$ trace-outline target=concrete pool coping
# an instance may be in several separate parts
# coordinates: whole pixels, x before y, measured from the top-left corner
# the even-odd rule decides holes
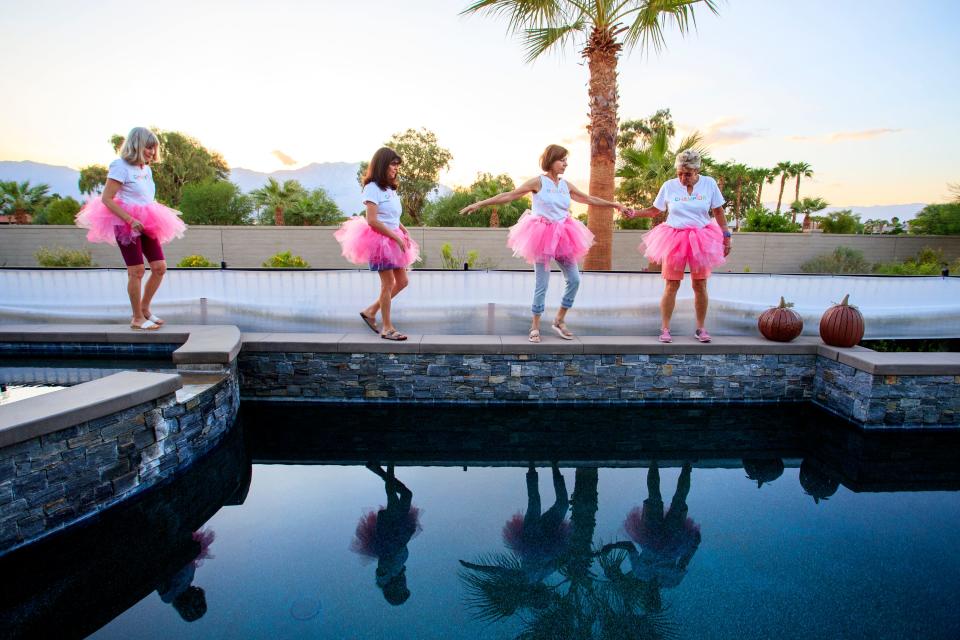
[[[0,406],[0,448],[10,446],[38,436],[43,436],[77,424],[111,415],[176,392],[183,386],[182,378],[176,374],[126,371],[47,394],[21,400]]]
[[[789,343],[772,342],[758,336],[715,336],[712,343],[702,344],[687,336],[676,336],[671,344],[660,343],[654,336],[577,336],[571,341],[564,341],[544,327],[541,343],[530,343],[525,335],[454,335],[424,334],[410,335],[407,341],[387,341],[372,333],[242,332],[233,325],[167,325],[156,331],[133,331],[127,325],[59,324],[0,325],[0,343],[44,343],[49,342],[161,344],[177,343],[181,345],[173,354],[174,364],[231,364],[241,352],[258,353],[301,352],[305,353],[476,354],[532,355],[537,354],[658,355],[723,354],[772,355],[817,355],[874,375],[960,375],[960,353],[898,352],[877,352],[861,347],[844,348],[832,347],[813,337],[800,337]]]

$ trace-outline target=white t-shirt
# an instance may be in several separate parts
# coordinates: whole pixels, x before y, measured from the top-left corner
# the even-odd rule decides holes
[[[570,216],[571,197],[566,180],[560,179],[558,185],[545,175],[540,175],[541,183],[540,190],[532,195],[532,211],[534,215],[543,217],[553,222],[561,222]]]
[[[394,189],[382,189],[374,182],[370,182],[362,189],[362,203],[370,202],[378,206],[378,220],[392,230],[399,228],[402,209],[402,204],[398,195]]]
[[[660,210],[669,212],[665,224],[675,228],[702,227],[708,225],[712,217],[711,213],[712,209],[723,206],[725,201],[715,180],[708,176],[701,175],[690,194],[678,178],[670,179],[662,185],[652,205]]]
[[[142,167],[130,164],[119,158],[110,163],[107,178],[122,183],[116,198],[127,203],[143,205],[153,202],[155,197],[155,187],[150,166],[146,164]]]

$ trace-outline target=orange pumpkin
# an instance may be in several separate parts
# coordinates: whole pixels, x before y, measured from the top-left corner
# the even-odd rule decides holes
[[[768,340],[780,342],[787,342],[791,341],[801,334],[803,329],[803,321],[800,315],[792,309],[792,303],[788,303],[781,297],[779,306],[768,309],[761,314],[758,319],[758,328],[761,334]]]
[[[833,306],[826,310],[821,319],[819,328],[820,336],[825,343],[832,346],[847,348],[855,346],[864,336],[864,318],[857,308],[848,304],[849,294],[846,294],[840,304]]]

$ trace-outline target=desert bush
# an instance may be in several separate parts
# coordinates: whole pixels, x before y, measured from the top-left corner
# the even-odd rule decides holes
[[[308,268],[311,266],[300,256],[294,256],[290,250],[277,253],[262,264],[263,267],[272,268]]]
[[[34,254],[35,258],[40,266],[47,267],[87,267],[94,266],[90,252],[86,250],[74,249],[68,249],[61,247],[57,247],[53,249],[49,249],[45,247],[40,247]]]

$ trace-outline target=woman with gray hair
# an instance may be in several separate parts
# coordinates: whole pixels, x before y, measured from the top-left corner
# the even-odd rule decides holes
[[[654,217],[667,211],[667,220],[645,234],[640,248],[649,261],[661,264],[666,287],[660,304],[662,328],[659,338],[661,342],[672,342],[670,323],[678,290],[688,265],[691,273],[697,327],[694,336],[699,342],[710,342],[711,338],[704,325],[708,303],[706,283],[712,268],[723,264],[731,248],[731,233],[728,229],[723,209],[725,201],[715,180],[708,176],[700,175],[701,154],[694,150],[685,150],[678,154],[675,162],[677,177],[663,184],[651,207],[628,212],[627,217]]]

